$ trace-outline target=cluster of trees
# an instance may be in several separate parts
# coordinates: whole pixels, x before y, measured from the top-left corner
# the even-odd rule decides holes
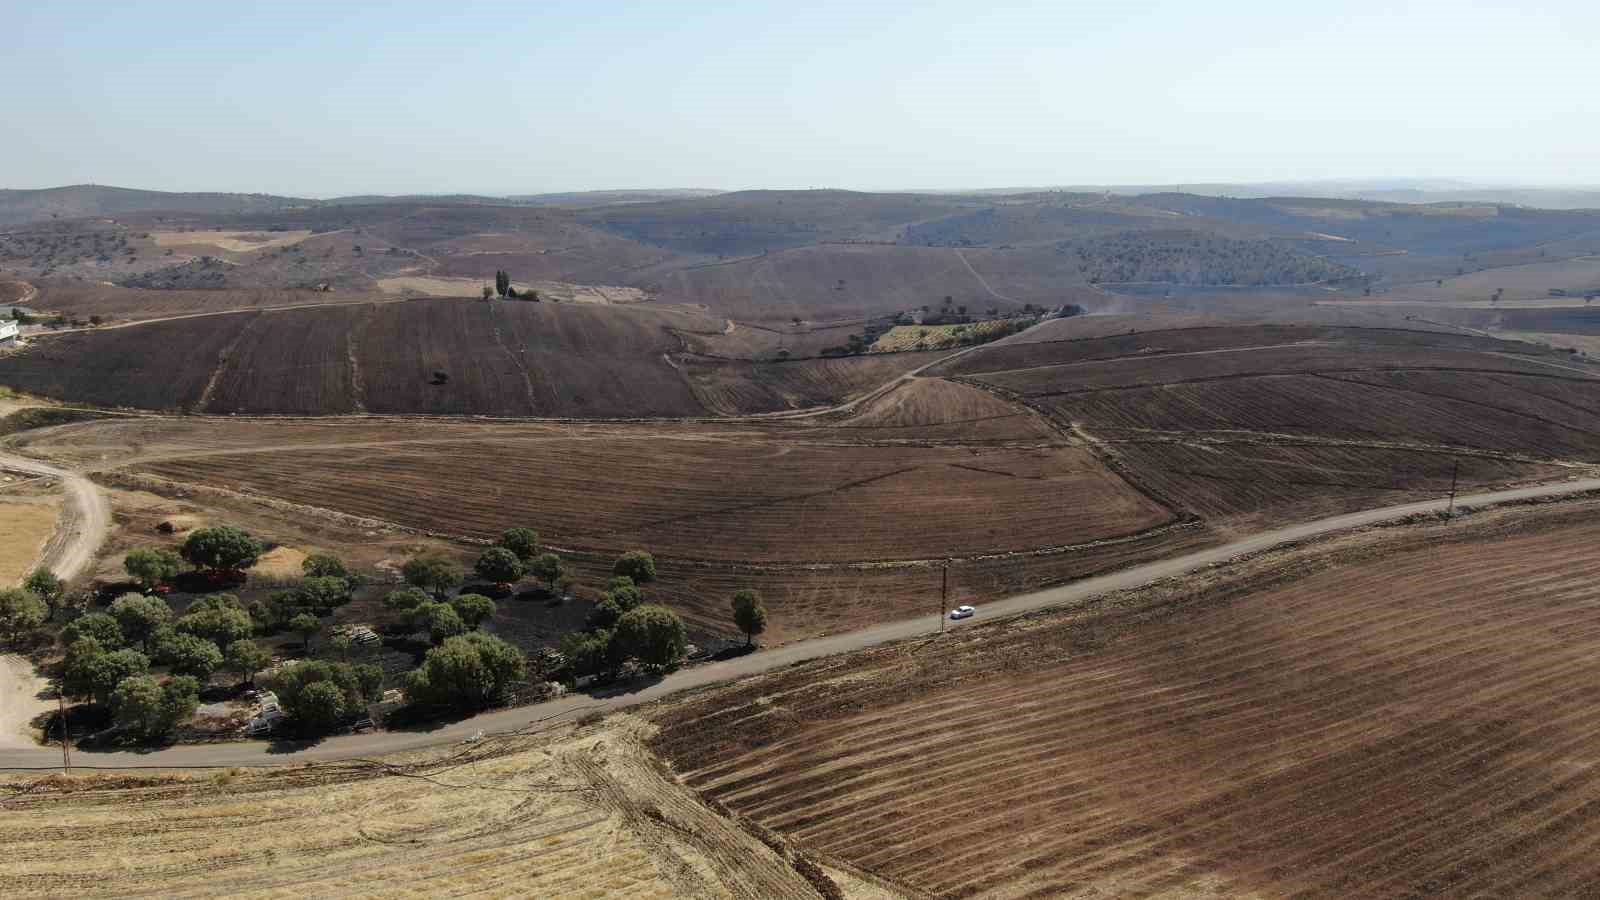
[[[647,551],[635,550],[623,554],[613,565],[613,578],[586,623],[586,630],[566,635],[562,640],[562,651],[572,672],[580,676],[614,673],[631,660],[651,669],[668,669],[681,661],[687,646],[687,633],[681,618],[666,606],[644,602],[642,586],[654,581],[656,574],[654,558]]]
[[[502,270],[497,270],[495,274],[495,283],[492,289],[488,284],[483,287],[483,297],[486,301],[496,296],[508,299],[522,299],[534,302],[541,302],[537,290],[528,290],[520,293],[515,289],[507,272]]]
[[[1092,283],[1113,282],[1151,282],[1201,286],[1208,285],[1245,285],[1252,286],[1298,284],[1350,277],[1359,273],[1349,267],[1294,250],[1269,240],[1239,240],[1196,231],[1133,232],[1064,242],[1056,246],[1057,253],[1076,257],[1079,271]]]

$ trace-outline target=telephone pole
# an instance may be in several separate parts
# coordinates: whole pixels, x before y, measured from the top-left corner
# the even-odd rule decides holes
[[[1447,510],[1447,515],[1453,514],[1453,510],[1457,492],[1457,488],[1459,469],[1459,460],[1455,460],[1453,464],[1452,477],[1452,482]]]
[[[942,581],[941,598],[939,614],[939,628],[941,634],[944,630],[945,614],[945,610],[947,606],[948,592],[948,577],[949,567],[948,562],[944,564],[942,571]]]
[[[64,774],[70,774],[70,756],[68,740],[68,727],[64,699],[64,693],[58,690],[58,697],[59,719],[62,733],[61,740],[63,759]]]

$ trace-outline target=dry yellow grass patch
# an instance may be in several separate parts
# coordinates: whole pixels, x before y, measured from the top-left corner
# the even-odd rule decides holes
[[[963,337],[971,335],[981,341],[986,340],[991,333],[1002,330],[1009,324],[1006,320],[992,320],[965,324],[943,325],[908,325],[896,326],[880,336],[870,347],[870,352],[890,352],[944,349],[959,346]]]
[[[60,507],[60,498],[55,496],[11,497],[0,494],[0,585],[9,586],[19,583],[37,563],[40,553],[54,532]],[[0,476],[0,490],[27,480],[29,476],[3,472]]]
[[[256,564],[250,570],[254,574],[275,578],[293,578],[302,576],[304,572],[302,565],[308,554],[289,546],[279,546],[260,556]]]
[[[150,232],[150,237],[158,247],[206,246],[229,252],[248,252],[291,245],[301,242],[312,236],[313,232],[309,230],[279,232],[223,231]]]
[[[548,736],[501,738],[393,760],[396,769],[364,762],[260,771],[233,770],[189,776],[11,777],[1,782],[0,896],[156,896],[436,897],[468,894],[546,898],[815,897],[808,885],[772,851],[666,776],[642,744],[648,725],[620,716],[593,728],[567,728]]]
[[[644,302],[647,298],[646,292],[636,288],[605,285],[592,285],[551,281],[522,282],[513,280],[512,285],[519,293],[531,290],[536,291],[542,299],[562,302],[604,304],[618,304]],[[411,293],[448,297],[480,297],[483,286],[493,286],[493,279],[440,276],[397,276],[377,280],[379,290],[389,293]]]

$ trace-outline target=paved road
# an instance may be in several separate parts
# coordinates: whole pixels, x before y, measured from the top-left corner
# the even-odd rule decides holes
[[[41,563],[48,566],[63,580],[71,580],[92,562],[110,522],[108,506],[96,486],[84,475],[20,456],[0,453],[0,469],[38,475],[56,477],[62,481],[66,495],[61,518],[55,535],[47,545]]]
[[[457,742],[480,730],[489,733],[510,731],[587,710],[613,710],[655,700],[679,692],[786,667],[795,663],[927,634],[939,628],[932,615],[799,642],[728,661],[691,667],[640,690],[599,699],[574,695],[539,705],[493,712],[425,732],[397,732],[337,737],[294,752],[276,752],[264,742],[184,746],[150,752],[74,752],[74,766],[118,768],[133,767],[252,766],[327,761],[405,751]],[[1444,510],[1447,501],[1439,498],[1322,519],[1266,532],[1225,545],[1054,588],[982,604],[977,618],[947,624],[954,629],[1040,609],[1078,604],[1098,594],[1137,587],[1284,544],[1411,515]],[[1600,490],[1600,479],[1582,479],[1555,484],[1459,497],[1458,504],[1476,506]],[[60,764],[60,750],[38,749],[0,750],[0,768],[50,768]]]

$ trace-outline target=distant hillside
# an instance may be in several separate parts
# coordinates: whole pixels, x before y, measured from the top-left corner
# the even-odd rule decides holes
[[[76,185],[35,190],[0,190],[0,225],[13,225],[44,220],[118,215],[138,211],[162,211],[209,214],[263,213],[312,205],[317,201],[262,194],[202,193],[172,193],[93,185]]]

